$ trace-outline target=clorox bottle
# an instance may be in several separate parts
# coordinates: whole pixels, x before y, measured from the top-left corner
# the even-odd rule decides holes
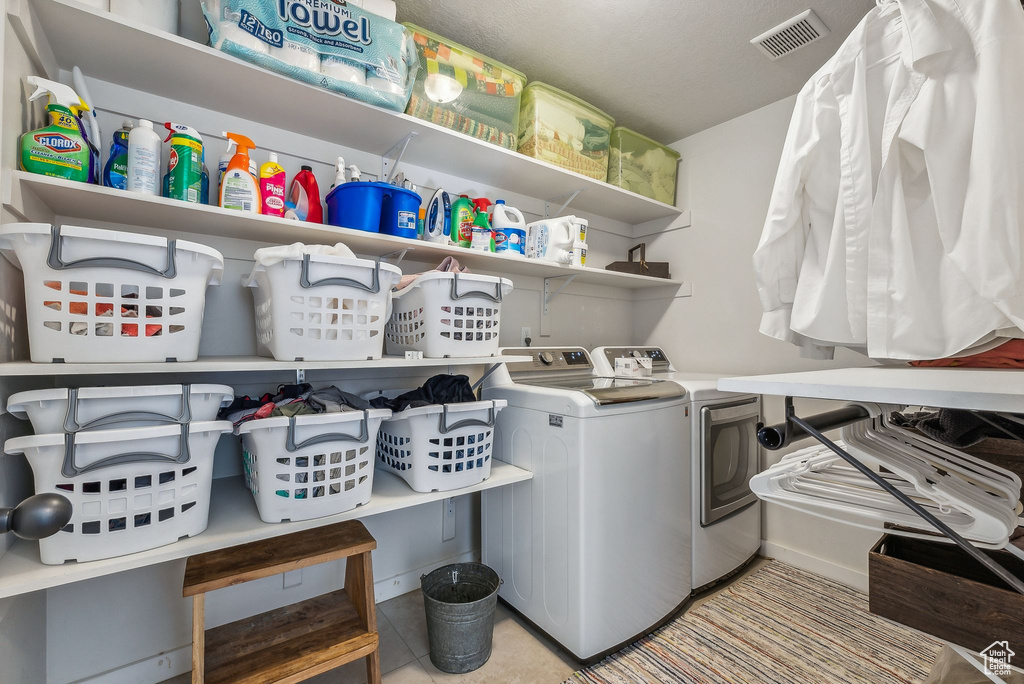
[[[257,180],[250,172],[250,159],[248,151],[255,148],[255,144],[245,136],[233,133],[225,132],[227,138],[235,142],[237,151],[230,161],[224,174],[221,186],[219,205],[224,208],[244,211],[260,214],[261,199]]]
[[[85,112],[89,109],[71,87],[30,75],[26,81],[37,89],[29,99],[34,101],[45,94],[49,94],[49,101],[46,109],[50,120],[50,125],[21,135],[20,145],[20,164],[22,169],[29,172],[83,182],[89,182],[92,170],[92,153],[84,137],[79,119],[73,114],[73,107]]]

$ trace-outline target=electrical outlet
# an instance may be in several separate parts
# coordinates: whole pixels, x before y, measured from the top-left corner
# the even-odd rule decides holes
[[[447,541],[455,538],[456,534],[454,497],[450,497],[442,500],[443,510],[442,541]]]
[[[521,346],[525,347],[528,346],[527,340],[530,339],[532,340],[532,331],[530,327],[525,327],[525,326],[521,328]]]
[[[300,568],[295,570],[282,573],[283,581],[283,588],[286,589],[302,585],[302,569]]]

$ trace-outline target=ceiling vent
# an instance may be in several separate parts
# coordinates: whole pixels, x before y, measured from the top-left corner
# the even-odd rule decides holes
[[[813,10],[808,9],[804,12],[773,28],[750,41],[754,45],[773,61],[822,38],[830,33],[829,29]]]

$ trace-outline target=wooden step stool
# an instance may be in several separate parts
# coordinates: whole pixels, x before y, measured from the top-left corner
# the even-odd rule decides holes
[[[350,521],[188,557],[183,582],[183,596],[193,596],[192,649],[192,680],[193,684],[298,682],[364,657],[370,684],[379,684],[381,680],[371,558],[376,542],[360,521]],[[346,557],[345,588],[317,597],[207,630],[204,623],[204,601],[206,592]]]

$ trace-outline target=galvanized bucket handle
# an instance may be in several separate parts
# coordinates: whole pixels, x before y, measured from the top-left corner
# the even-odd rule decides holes
[[[380,259],[377,258],[370,285],[345,277],[333,277],[325,278],[315,281],[310,281],[309,277],[310,265],[310,254],[303,254],[299,283],[304,290],[316,287],[333,285],[338,286],[351,286],[376,295],[380,290]]]
[[[455,271],[451,286],[451,299],[455,301],[472,296],[479,296],[498,303],[502,303],[502,283],[500,278],[496,284],[495,294],[493,295],[487,292],[476,290],[472,290],[467,292],[459,293],[458,288],[460,274]]]
[[[65,434],[65,454],[61,472],[64,477],[75,477],[91,471],[115,465],[139,462],[154,462],[181,465],[189,462],[190,458],[189,441],[189,427],[188,423],[182,423],[179,441],[179,452],[177,456],[171,456],[154,452],[134,452],[114,455],[99,460],[87,466],[80,467],[75,464],[76,433]]]
[[[151,420],[158,423],[179,424],[185,424],[191,421],[192,416],[190,402],[191,386],[187,384],[182,386],[182,404],[180,412],[177,417],[153,411],[130,411],[114,413],[94,419],[85,423],[79,422],[78,418],[79,402],[78,389],[70,389],[68,397],[68,408],[64,422],[64,431],[70,433],[89,430],[120,423],[141,420]]]
[[[326,433],[312,437],[304,441],[296,443],[295,439],[296,421],[295,415],[289,418],[288,431],[286,439],[286,451],[294,452],[305,447],[332,441],[363,442],[368,441],[369,435],[368,423],[369,419],[369,411],[364,409],[359,436],[341,433]]]
[[[488,410],[488,420],[474,419],[467,419],[450,424],[448,424],[448,405],[444,404],[442,413],[439,418],[439,433],[446,434],[450,431],[469,426],[474,426],[493,427],[495,422],[495,411],[493,401]]]
[[[62,255],[62,245],[61,226],[53,225],[51,229],[51,242],[46,264],[53,270],[61,270],[90,267],[108,267],[135,270],[169,279],[176,277],[176,239],[168,239],[166,248],[167,254],[165,268],[161,270],[144,263],[121,257],[92,257],[70,262],[64,262]]]

